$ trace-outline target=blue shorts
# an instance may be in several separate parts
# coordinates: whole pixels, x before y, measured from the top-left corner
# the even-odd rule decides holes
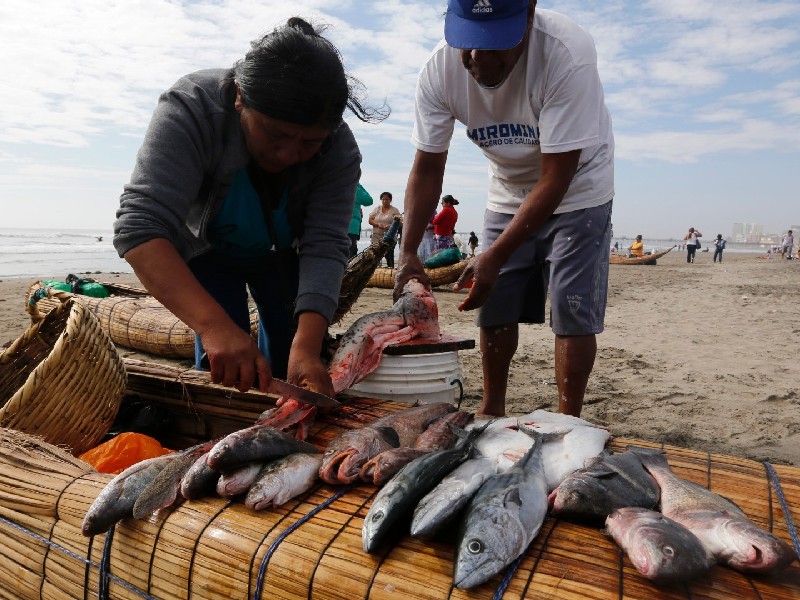
[[[568,336],[597,334],[603,331],[607,296],[611,227],[612,200],[601,206],[553,215],[524,242],[501,268],[497,283],[484,306],[479,309],[476,324],[480,327],[493,327],[514,323],[544,323],[545,305],[548,289],[550,293],[550,327],[555,334]],[[486,210],[483,237],[488,249],[508,226],[514,216]]]

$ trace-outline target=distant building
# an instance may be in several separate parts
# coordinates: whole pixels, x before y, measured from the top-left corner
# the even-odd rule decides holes
[[[764,234],[764,229],[763,224],[755,223],[733,223],[733,233],[732,237],[734,242],[741,243],[760,243]]]

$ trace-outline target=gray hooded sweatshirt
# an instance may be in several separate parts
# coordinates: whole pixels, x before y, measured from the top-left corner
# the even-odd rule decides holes
[[[172,242],[186,262],[210,250],[207,234],[208,227],[224,201],[232,176],[251,161],[234,107],[231,89],[233,71],[229,69],[200,70],[183,78],[161,95],[138,155],[130,181],[125,185],[114,225],[114,246],[122,258],[128,250],[152,239],[163,238]],[[328,138],[318,154],[309,161],[291,168],[289,175],[289,200],[287,210],[299,255],[299,283],[295,315],[305,311],[316,312],[331,320],[337,306],[340,286],[347,260],[350,241],[347,234],[360,172],[361,154],[349,127],[343,122]]]

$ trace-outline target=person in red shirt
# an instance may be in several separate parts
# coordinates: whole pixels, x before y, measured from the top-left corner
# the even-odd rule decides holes
[[[453,238],[456,223],[458,218],[458,214],[454,207],[459,204],[459,201],[449,194],[442,197],[442,209],[437,213],[432,222],[434,227],[435,243],[435,248],[438,250],[451,248],[455,246]]]

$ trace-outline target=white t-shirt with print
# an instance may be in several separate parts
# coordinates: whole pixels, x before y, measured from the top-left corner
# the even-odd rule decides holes
[[[515,214],[523,199],[539,179],[541,170],[541,153],[559,153],[581,149],[578,169],[557,213],[569,212],[604,204],[614,197],[614,143],[609,112],[605,106],[603,89],[599,78],[594,41],[586,31],[564,15],[543,9],[536,9],[530,41],[504,83],[493,89],[482,88],[463,66],[459,51],[441,41],[420,72],[416,93],[415,120],[412,142],[419,150],[434,153],[445,152],[449,147],[456,120],[466,126],[465,134],[484,152],[489,161],[488,209],[499,213]]]

